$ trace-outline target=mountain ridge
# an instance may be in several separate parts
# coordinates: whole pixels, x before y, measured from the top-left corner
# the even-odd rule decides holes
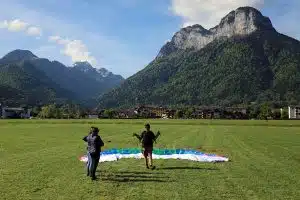
[[[32,53],[32,52],[28,50],[17,49],[10,52],[3,56],[0,60],[0,64],[6,64],[28,60],[38,59],[38,57]]]
[[[300,101],[300,92],[296,92],[300,85],[300,41],[277,32],[273,27],[269,18],[263,16],[256,8],[242,7],[226,15],[221,21],[224,29],[226,23],[230,25],[225,28],[225,36],[218,37],[212,41],[208,40],[201,44],[204,36],[210,33],[199,24],[182,29],[173,36],[172,40],[162,47],[157,57],[142,70],[130,77],[119,87],[103,95],[99,102],[99,108],[114,107],[129,107],[138,104],[163,105],[219,105],[224,106],[269,101],[287,104]],[[190,35],[185,30],[194,29],[195,34]],[[243,34],[231,35],[240,30]],[[243,19],[238,24],[234,21],[238,19]],[[217,25],[214,29],[219,29]],[[243,16],[238,18],[235,16]]]
[[[111,88],[118,86],[124,79],[122,76],[113,74],[105,69],[109,74],[109,76],[104,76],[95,68],[88,63],[84,64],[89,64],[92,71],[90,74],[84,72],[76,69],[76,67],[68,67],[57,61],[51,61],[46,58],[40,58],[35,55],[29,50],[22,50],[18,49],[10,52],[5,55],[0,60],[0,75],[7,74],[8,77],[3,77],[0,81],[0,85],[3,85],[3,90],[8,87],[7,91],[13,90],[14,88],[20,91],[20,88],[23,84],[25,92],[23,96],[26,99],[25,93],[29,96],[31,89],[36,87],[30,83],[40,81],[41,83],[45,80],[47,80],[44,85],[45,90],[51,91],[52,95],[48,102],[55,102],[55,99],[61,98],[77,102],[87,102],[91,105],[96,103],[96,98],[104,92],[108,91]],[[18,80],[13,78],[14,76],[25,77],[32,77],[28,79],[20,79]],[[36,95],[38,98],[30,102],[32,103],[39,102],[40,95]],[[15,70],[16,75],[9,73],[7,73],[12,70]],[[42,103],[47,103],[47,97],[42,101]],[[21,101],[26,105],[26,100]],[[9,79],[15,80],[12,83]],[[4,96],[1,101],[5,101]],[[18,85],[11,85],[14,83]],[[60,92],[62,90],[65,92]]]

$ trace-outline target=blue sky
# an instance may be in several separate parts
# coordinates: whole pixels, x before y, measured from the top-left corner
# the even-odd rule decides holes
[[[217,25],[221,18],[231,11],[241,6],[253,6],[261,10],[263,14],[269,17],[277,31],[286,34],[300,40],[300,29],[297,23],[299,16],[300,0],[289,0],[287,4],[282,0],[209,0],[81,0],[0,0],[1,4],[0,11],[0,20],[1,24],[0,33],[0,55],[2,56],[14,49],[26,49],[30,50],[39,57],[45,57],[51,60],[57,60],[69,66],[75,61],[86,60],[92,63],[97,68],[104,67],[116,74],[120,74],[126,78],[132,75],[146,66],[157,54],[162,45],[174,35],[182,26],[198,23],[207,28]]]

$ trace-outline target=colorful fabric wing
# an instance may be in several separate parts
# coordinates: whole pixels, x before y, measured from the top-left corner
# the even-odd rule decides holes
[[[201,152],[193,150],[179,149],[154,149],[153,152],[153,159],[170,159],[189,160],[199,162],[227,162],[230,160],[226,157],[214,154],[208,154]],[[120,159],[131,158],[138,159],[142,159],[144,158],[142,153],[140,149],[136,148],[131,148],[129,149],[109,149],[102,152],[101,151],[99,163],[100,162],[105,162],[116,161]],[[87,156],[83,156],[79,158],[81,162],[87,162]]]

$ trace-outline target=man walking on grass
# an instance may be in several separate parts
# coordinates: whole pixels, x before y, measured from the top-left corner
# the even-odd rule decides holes
[[[92,127],[91,129],[91,133],[87,136],[82,139],[89,144],[88,145],[87,149],[88,151],[88,162],[87,166],[88,170],[87,172],[87,176],[90,176],[92,180],[95,180],[96,178],[96,170],[99,163],[100,158],[101,148],[102,147],[104,146],[104,143],[101,138],[98,134],[99,133],[99,129],[96,127]]]
[[[141,135],[134,134],[134,136],[135,136],[139,139],[142,144],[143,155],[144,155],[146,167],[149,169],[149,165],[152,170],[155,169],[155,166],[153,166],[153,161],[152,157],[153,145],[154,141],[156,141],[156,140],[160,134],[160,132],[159,132],[155,135],[150,129],[150,124],[146,124],[145,126],[146,130],[141,133]],[[148,160],[149,158],[149,162]]]

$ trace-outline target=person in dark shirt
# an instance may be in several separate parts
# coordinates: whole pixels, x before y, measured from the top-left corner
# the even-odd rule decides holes
[[[145,126],[146,130],[141,133],[141,135],[134,134],[134,136],[135,136],[139,139],[142,144],[142,149],[145,160],[146,167],[149,169],[149,163],[151,169],[155,169],[155,166],[153,166],[152,154],[153,148],[153,144],[156,140],[160,134],[160,132],[159,132],[155,135],[150,129],[150,124],[146,124]],[[149,162],[148,160],[149,157]]]
[[[101,148],[102,147],[104,146],[104,143],[101,138],[98,134],[99,133],[99,129],[96,127],[92,127],[92,133],[82,139],[86,142],[87,142],[88,146],[87,147],[88,153],[90,157],[90,159],[88,169],[88,174],[94,181],[96,178],[95,174],[99,163],[100,158]]]

